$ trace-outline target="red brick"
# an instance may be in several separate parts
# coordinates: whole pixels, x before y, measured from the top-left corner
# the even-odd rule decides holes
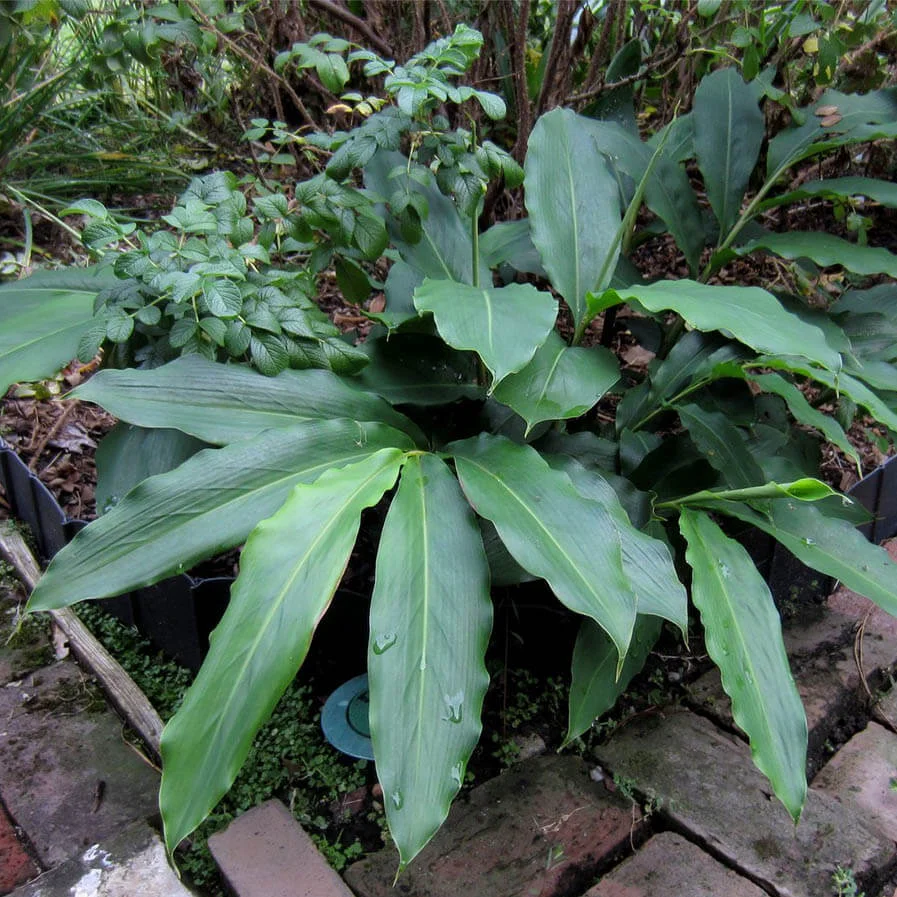
[[[596,873],[629,849],[631,838],[639,836],[642,816],[632,803],[591,780],[587,766],[577,757],[539,757],[517,764],[500,776],[471,791],[467,802],[457,801],[442,829],[392,886],[399,860],[395,849],[387,849],[351,866],[345,879],[360,897],[481,897],[551,897],[559,893],[581,893],[595,878]]]
[[[0,894],[7,894],[19,885],[38,875],[40,871],[19,840],[14,827],[6,812],[0,806]]]
[[[765,892],[748,880],[722,865],[695,845],[678,835],[669,832],[655,836],[641,850],[603,877],[584,897],[658,897],[663,894],[678,897],[766,897]]]
[[[839,863],[852,866],[860,887],[871,891],[880,885],[892,871],[897,857],[894,842],[869,826],[863,814],[816,789],[810,789],[797,827],[784,807],[773,798],[770,784],[752,763],[748,746],[694,714],[670,709],[669,713],[637,718],[616,733],[609,743],[596,748],[596,757],[604,768],[633,781],[637,792],[654,796],[659,818],[707,848],[772,893],[789,897],[818,897],[830,891],[832,869]]]
[[[225,829],[209,838],[208,845],[228,886],[237,897],[352,897],[351,893],[284,805],[279,800],[270,800],[241,815]]]
[[[828,793],[841,803],[854,809],[872,826],[893,841],[897,841],[897,792],[890,785],[897,771],[897,735],[872,722],[868,727],[857,734],[836,753],[813,781],[813,787]]]

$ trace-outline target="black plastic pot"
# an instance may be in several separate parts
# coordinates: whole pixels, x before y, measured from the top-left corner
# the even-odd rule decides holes
[[[103,607],[128,625],[133,625],[160,650],[190,669],[198,670],[208,649],[208,637],[227,607],[231,577],[201,578],[183,574],[165,580],[155,585],[99,602]],[[12,515],[27,525],[33,534],[41,558],[45,563],[70,541],[87,522],[68,517],[49,491],[21,460],[12,448],[0,438],[0,482],[6,493]]]
[[[103,606],[126,623],[135,625],[155,646],[188,667],[198,669],[208,649],[208,636],[226,609],[231,578],[202,579],[184,573],[144,589],[103,601]],[[43,560],[49,560],[86,522],[68,518],[49,491],[18,457],[10,446],[0,439],[0,483],[5,489],[13,515],[29,526],[33,533]],[[831,590],[833,580],[805,566],[774,540],[757,533],[748,540],[748,548],[781,608],[792,608],[824,600]],[[859,528],[869,540],[880,542],[897,534],[897,460],[895,456],[854,486],[849,493],[873,515],[873,521]]]

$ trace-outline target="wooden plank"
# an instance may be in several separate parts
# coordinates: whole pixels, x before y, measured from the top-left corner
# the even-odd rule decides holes
[[[96,677],[116,709],[138,734],[158,761],[160,755],[160,742],[163,725],[161,719],[144,694],[127,673],[92,634],[70,608],[49,612],[54,623],[65,635],[73,653],[80,663]],[[39,566],[22,536],[12,527],[7,525],[0,530],[0,555],[12,566],[29,592],[34,588],[40,576]]]

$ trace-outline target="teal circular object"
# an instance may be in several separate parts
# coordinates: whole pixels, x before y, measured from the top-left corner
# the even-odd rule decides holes
[[[325,702],[321,718],[322,731],[327,741],[340,752],[359,759],[373,760],[374,758],[369,726],[368,705],[368,678],[365,673],[348,681],[336,689]]]

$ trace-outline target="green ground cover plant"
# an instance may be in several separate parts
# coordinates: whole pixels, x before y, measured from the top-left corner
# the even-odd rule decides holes
[[[767,586],[730,528],[747,524],[771,535],[804,562],[897,613],[897,566],[860,536],[854,504],[816,478],[821,438],[858,460],[844,429],[858,412],[897,432],[894,340],[897,255],[820,232],[768,232],[760,214],[812,194],[895,204],[890,180],[822,178],[791,191],[787,175],[798,164],[846,146],[897,137],[897,95],[892,87],[860,95],[830,90],[792,113],[792,124],[767,141],[762,105],[783,100],[764,74],[747,83],[735,68],[715,69],[699,83],[691,110],[645,141],[626,121],[590,118],[559,107],[540,116],[529,138],[522,174],[526,217],[479,228],[490,183],[521,176],[509,157],[472,129],[449,128],[440,106],[472,102],[499,117],[500,101],[457,86],[481,46],[475,31],[462,27],[401,67],[325,37],[290,52],[288,60],[344,83],[337,58],[389,73],[385,101],[354,130],[312,138],[330,156],[324,172],[297,186],[285,223],[344,193],[385,223],[386,305],[363,349],[368,364],[354,377],[323,369],[284,370],[273,378],[192,352],[156,368],[103,371],[74,392],[138,427],[175,429],[212,446],[139,484],[56,556],[31,598],[31,610],[53,608],[150,584],[222,550],[243,545],[238,579],[204,666],[163,735],[162,812],[170,850],[197,827],[233,782],[258,730],[296,674],[350,558],[364,510],[387,502],[371,603],[368,661],[372,740],[389,826],[404,868],[442,825],[480,733],[492,612],[490,586],[540,578],[582,623],[573,656],[567,743],[611,707],[668,625],[686,637],[696,616],[755,760],[796,823],[806,795],[806,720],[785,656],[779,617]],[[719,282],[718,273],[745,256],[770,256],[812,271],[837,266],[846,272],[839,295]],[[635,246],[660,230],[674,240],[692,273],[686,279],[645,281],[629,258]],[[619,308],[656,357],[642,377],[629,376],[611,350],[592,338],[599,319],[608,345]],[[352,258],[347,230],[305,220],[320,252],[348,257],[372,279],[372,258]],[[684,164],[701,178],[696,193]]]
[[[324,741],[310,684],[295,682],[284,692],[270,718],[261,729],[235,783],[208,818],[176,855],[179,866],[192,883],[213,894],[223,894],[217,870],[206,844],[209,835],[224,828],[234,818],[260,802],[280,794],[334,866],[339,869],[363,851],[360,842],[331,835],[332,825],[326,808],[342,796],[366,784],[366,763],[348,760]],[[176,712],[193,677],[189,671],[161,655],[133,628],[125,625],[94,604],[82,604],[77,613],[141,688],[165,722]]]

